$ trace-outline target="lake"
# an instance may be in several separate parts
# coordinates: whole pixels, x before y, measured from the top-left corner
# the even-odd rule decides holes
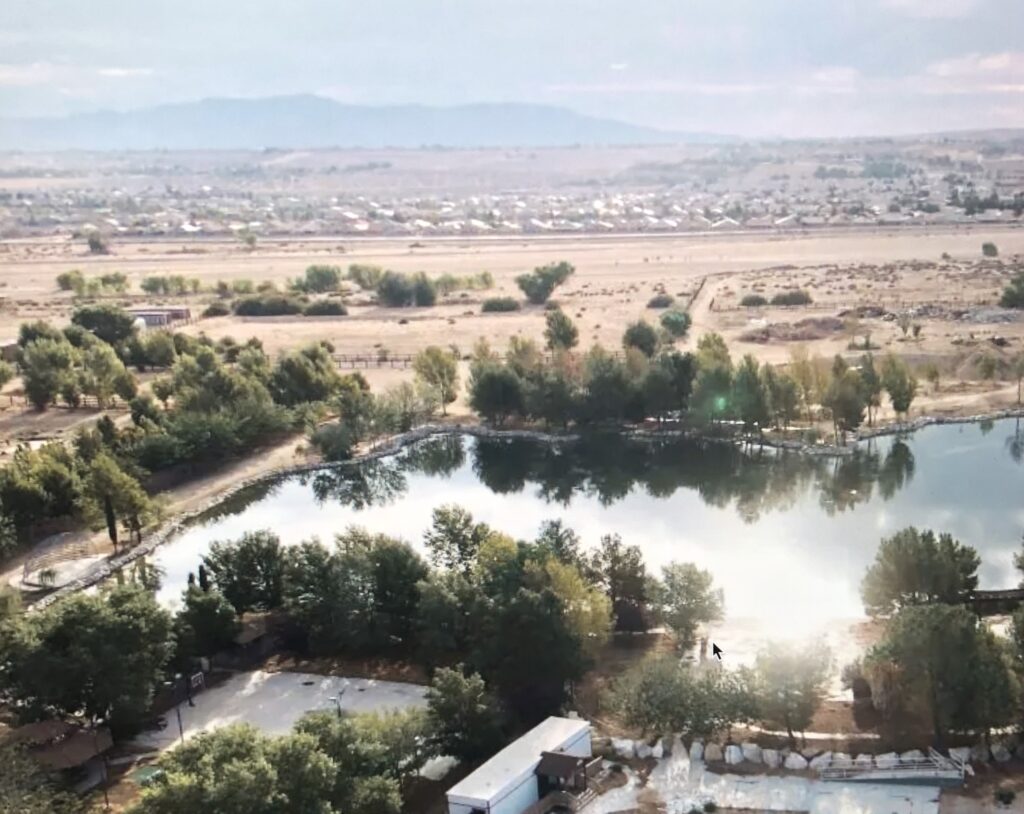
[[[246,531],[270,528],[288,545],[316,536],[326,542],[351,524],[403,538],[419,547],[435,506],[460,503],[478,519],[521,539],[533,539],[543,520],[559,518],[591,546],[608,533],[641,547],[652,571],[672,560],[691,561],[710,571],[724,591],[729,619],[757,619],[765,630],[791,636],[819,629],[827,621],[862,617],[859,583],[882,537],[908,525],[949,532],[981,553],[980,585],[987,588],[1013,587],[1019,579],[1011,561],[1024,532],[1024,425],[1012,418],[991,423],[934,425],[904,437],[892,436],[862,443],[852,457],[834,458],[692,440],[629,440],[610,435],[557,445],[529,441],[436,437],[383,460],[280,478],[243,491],[210,511],[154,553],[153,560],[166,571],[160,598],[173,604],[212,540],[236,538]]]

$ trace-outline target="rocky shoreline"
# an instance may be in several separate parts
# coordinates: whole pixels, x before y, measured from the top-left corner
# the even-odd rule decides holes
[[[192,521],[218,504],[230,499],[243,490],[283,476],[333,469],[347,469],[397,454],[412,445],[432,437],[457,435],[497,440],[528,440],[540,443],[563,444],[578,441],[582,435],[572,432],[557,433],[519,429],[500,430],[478,425],[456,424],[424,425],[394,437],[347,461],[335,463],[317,462],[273,469],[240,481],[225,491],[212,496],[197,508],[181,514],[161,526],[139,545],[99,564],[88,572],[33,603],[34,608],[45,607],[68,595],[92,586],[107,579],[116,571],[147,555],[181,531]],[[674,438],[691,438],[716,443],[757,445],[800,454],[836,457],[853,455],[859,443],[884,436],[906,434],[928,426],[942,424],[977,423],[1024,416],[1024,408],[1013,408],[990,413],[963,417],[923,416],[912,421],[887,425],[857,433],[846,446],[739,436],[718,436],[687,429],[661,428],[619,428],[619,432],[631,439],[650,442]]]

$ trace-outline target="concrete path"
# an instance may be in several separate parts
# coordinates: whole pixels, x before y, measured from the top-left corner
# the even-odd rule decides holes
[[[287,734],[302,715],[311,710],[336,711],[336,703],[330,699],[341,693],[342,711],[356,713],[385,711],[426,706],[425,687],[415,684],[335,677],[300,673],[255,671],[239,673],[221,685],[197,694],[192,708],[185,702],[179,705],[185,738],[235,723],[249,723],[269,734]],[[133,740],[139,746],[163,750],[180,742],[176,710],[166,712],[167,728],[143,732]]]

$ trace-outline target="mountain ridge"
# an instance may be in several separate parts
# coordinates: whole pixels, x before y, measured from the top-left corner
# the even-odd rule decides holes
[[[471,147],[551,147],[555,146],[696,143],[734,140],[727,136],[704,133],[680,133],[631,124],[619,120],[589,116],[556,106],[521,103],[478,103],[447,107],[416,105],[367,106],[346,104],[311,94],[254,98],[216,97],[126,111],[100,111],[50,118],[0,119],[0,150],[116,150],[263,149]]]

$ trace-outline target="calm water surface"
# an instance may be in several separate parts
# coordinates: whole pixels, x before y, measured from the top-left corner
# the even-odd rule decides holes
[[[174,602],[212,540],[236,538],[247,530],[272,529],[289,545],[315,536],[326,542],[351,524],[402,537],[419,547],[435,506],[455,502],[469,509],[476,518],[523,540],[534,537],[543,520],[560,518],[590,546],[608,533],[640,546],[652,571],[671,560],[690,561],[710,570],[725,591],[728,615],[789,629],[812,629],[824,620],[860,617],[859,581],[873,558],[880,538],[910,524],[948,532],[981,552],[980,585],[991,588],[1011,587],[1019,580],[1011,562],[1024,530],[1024,423],[1006,420],[992,423],[933,426],[903,438],[888,438],[865,444],[849,459],[827,459],[694,441],[634,442],[602,437],[559,447],[529,442],[442,438],[429,440],[391,458],[361,466],[287,477],[247,491],[216,508],[154,554],[154,561],[165,570],[163,600]]]

